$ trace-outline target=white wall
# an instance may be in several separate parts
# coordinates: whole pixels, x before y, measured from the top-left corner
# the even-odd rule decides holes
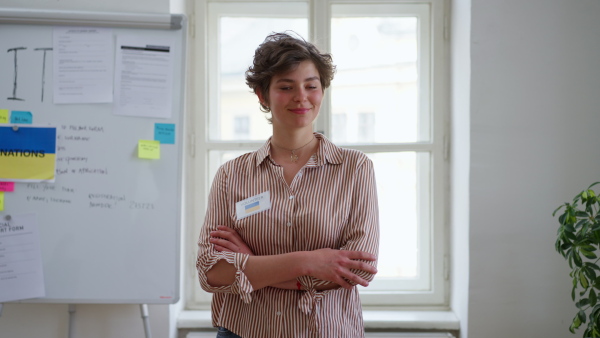
[[[571,287],[568,265],[553,248],[558,222],[550,215],[555,208],[595,181],[600,180],[600,12],[600,2],[596,0],[471,0],[471,42],[470,143],[469,242],[470,250],[469,273],[468,336],[472,338],[529,337],[559,338],[570,337],[568,327],[575,312],[570,296]]]

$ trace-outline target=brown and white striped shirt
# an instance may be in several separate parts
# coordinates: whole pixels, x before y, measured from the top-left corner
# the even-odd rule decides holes
[[[317,292],[314,287],[330,283],[308,276],[297,278],[305,291],[289,290],[267,287],[254,291],[243,271],[248,258],[246,254],[215,251],[209,240],[211,231],[221,224],[235,229],[256,255],[275,255],[298,251],[310,251],[324,248],[363,251],[378,255],[379,235],[378,209],[374,171],[372,161],[360,151],[338,148],[322,135],[315,133],[320,142],[318,150],[298,173],[289,187],[284,178],[282,168],[270,158],[270,139],[258,150],[241,156],[220,167],[213,181],[205,221],[199,236],[197,266],[200,283],[204,290],[214,293],[212,303],[212,325],[224,327],[245,338],[364,337],[361,304],[356,286],[350,290],[340,288]],[[221,258],[232,264],[237,268],[235,281],[231,286],[213,287],[207,283],[206,273]],[[240,219],[236,215],[236,202],[270,191],[271,209]],[[354,271],[370,282],[374,276],[363,271]]]

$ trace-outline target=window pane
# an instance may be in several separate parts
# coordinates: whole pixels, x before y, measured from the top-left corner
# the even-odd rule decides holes
[[[208,173],[208,177],[209,182],[208,187],[212,186],[212,181],[219,167],[223,164],[228,161],[236,158],[242,155],[251,151],[252,150],[237,150],[233,151],[219,150],[212,150],[214,151],[209,151],[208,156],[208,162],[209,168]]]
[[[374,164],[377,183],[380,219],[380,247],[377,280],[394,278],[409,279],[422,278],[420,262],[423,257],[418,256],[426,249],[421,243],[422,236],[421,227],[428,221],[427,217],[421,216],[428,213],[429,208],[427,190],[421,180],[429,175],[429,154],[412,152],[398,152],[394,153],[371,153],[367,154]]]
[[[257,97],[245,83],[245,72],[251,65],[255,49],[262,43],[267,35],[273,32],[292,30],[307,39],[308,35],[308,20],[304,18],[248,17],[221,17],[219,21],[218,56],[219,71],[218,75],[218,98],[209,98],[217,100],[217,111],[211,111],[209,136],[211,140],[229,141],[242,140],[266,140],[272,133],[271,127],[266,120],[267,115],[260,111]],[[241,126],[244,122],[247,126]]]
[[[341,143],[387,143],[421,141],[428,136],[420,132],[418,68],[418,21],[416,17],[385,16],[377,17],[341,17],[341,13],[336,13],[337,6],[333,6],[333,16],[331,26],[331,48],[337,70],[331,89],[332,111],[332,140]],[[335,123],[337,115],[345,116],[346,125],[339,125]]]

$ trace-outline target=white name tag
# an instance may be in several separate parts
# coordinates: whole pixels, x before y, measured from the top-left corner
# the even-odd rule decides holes
[[[271,209],[270,197],[270,193],[271,192],[267,191],[262,193],[243,200],[236,203],[236,214],[238,220],[242,219],[251,215]]]

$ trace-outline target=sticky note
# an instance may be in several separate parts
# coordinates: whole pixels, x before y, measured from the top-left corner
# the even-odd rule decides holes
[[[139,140],[138,145],[138,157],[146,159],[160,159],[160,142],[152,140]]]
[[[156,123],[154,133],[154,140],[158,141],[162,144],[175,144],[175,124]]]
[[[10,123],[19,124],[32,124],[33,117],[31,112],[27,111],[11,111],[10,122]]]
[[[9,121],[9,111],[5,109],[0,109],[0,123],[8,123]]]
[[[3,211],[4,209],[4,192],[0,192],[0,211]]]
[[[0,192],[13,192],[14,190],[14,182],[0,182]]]

